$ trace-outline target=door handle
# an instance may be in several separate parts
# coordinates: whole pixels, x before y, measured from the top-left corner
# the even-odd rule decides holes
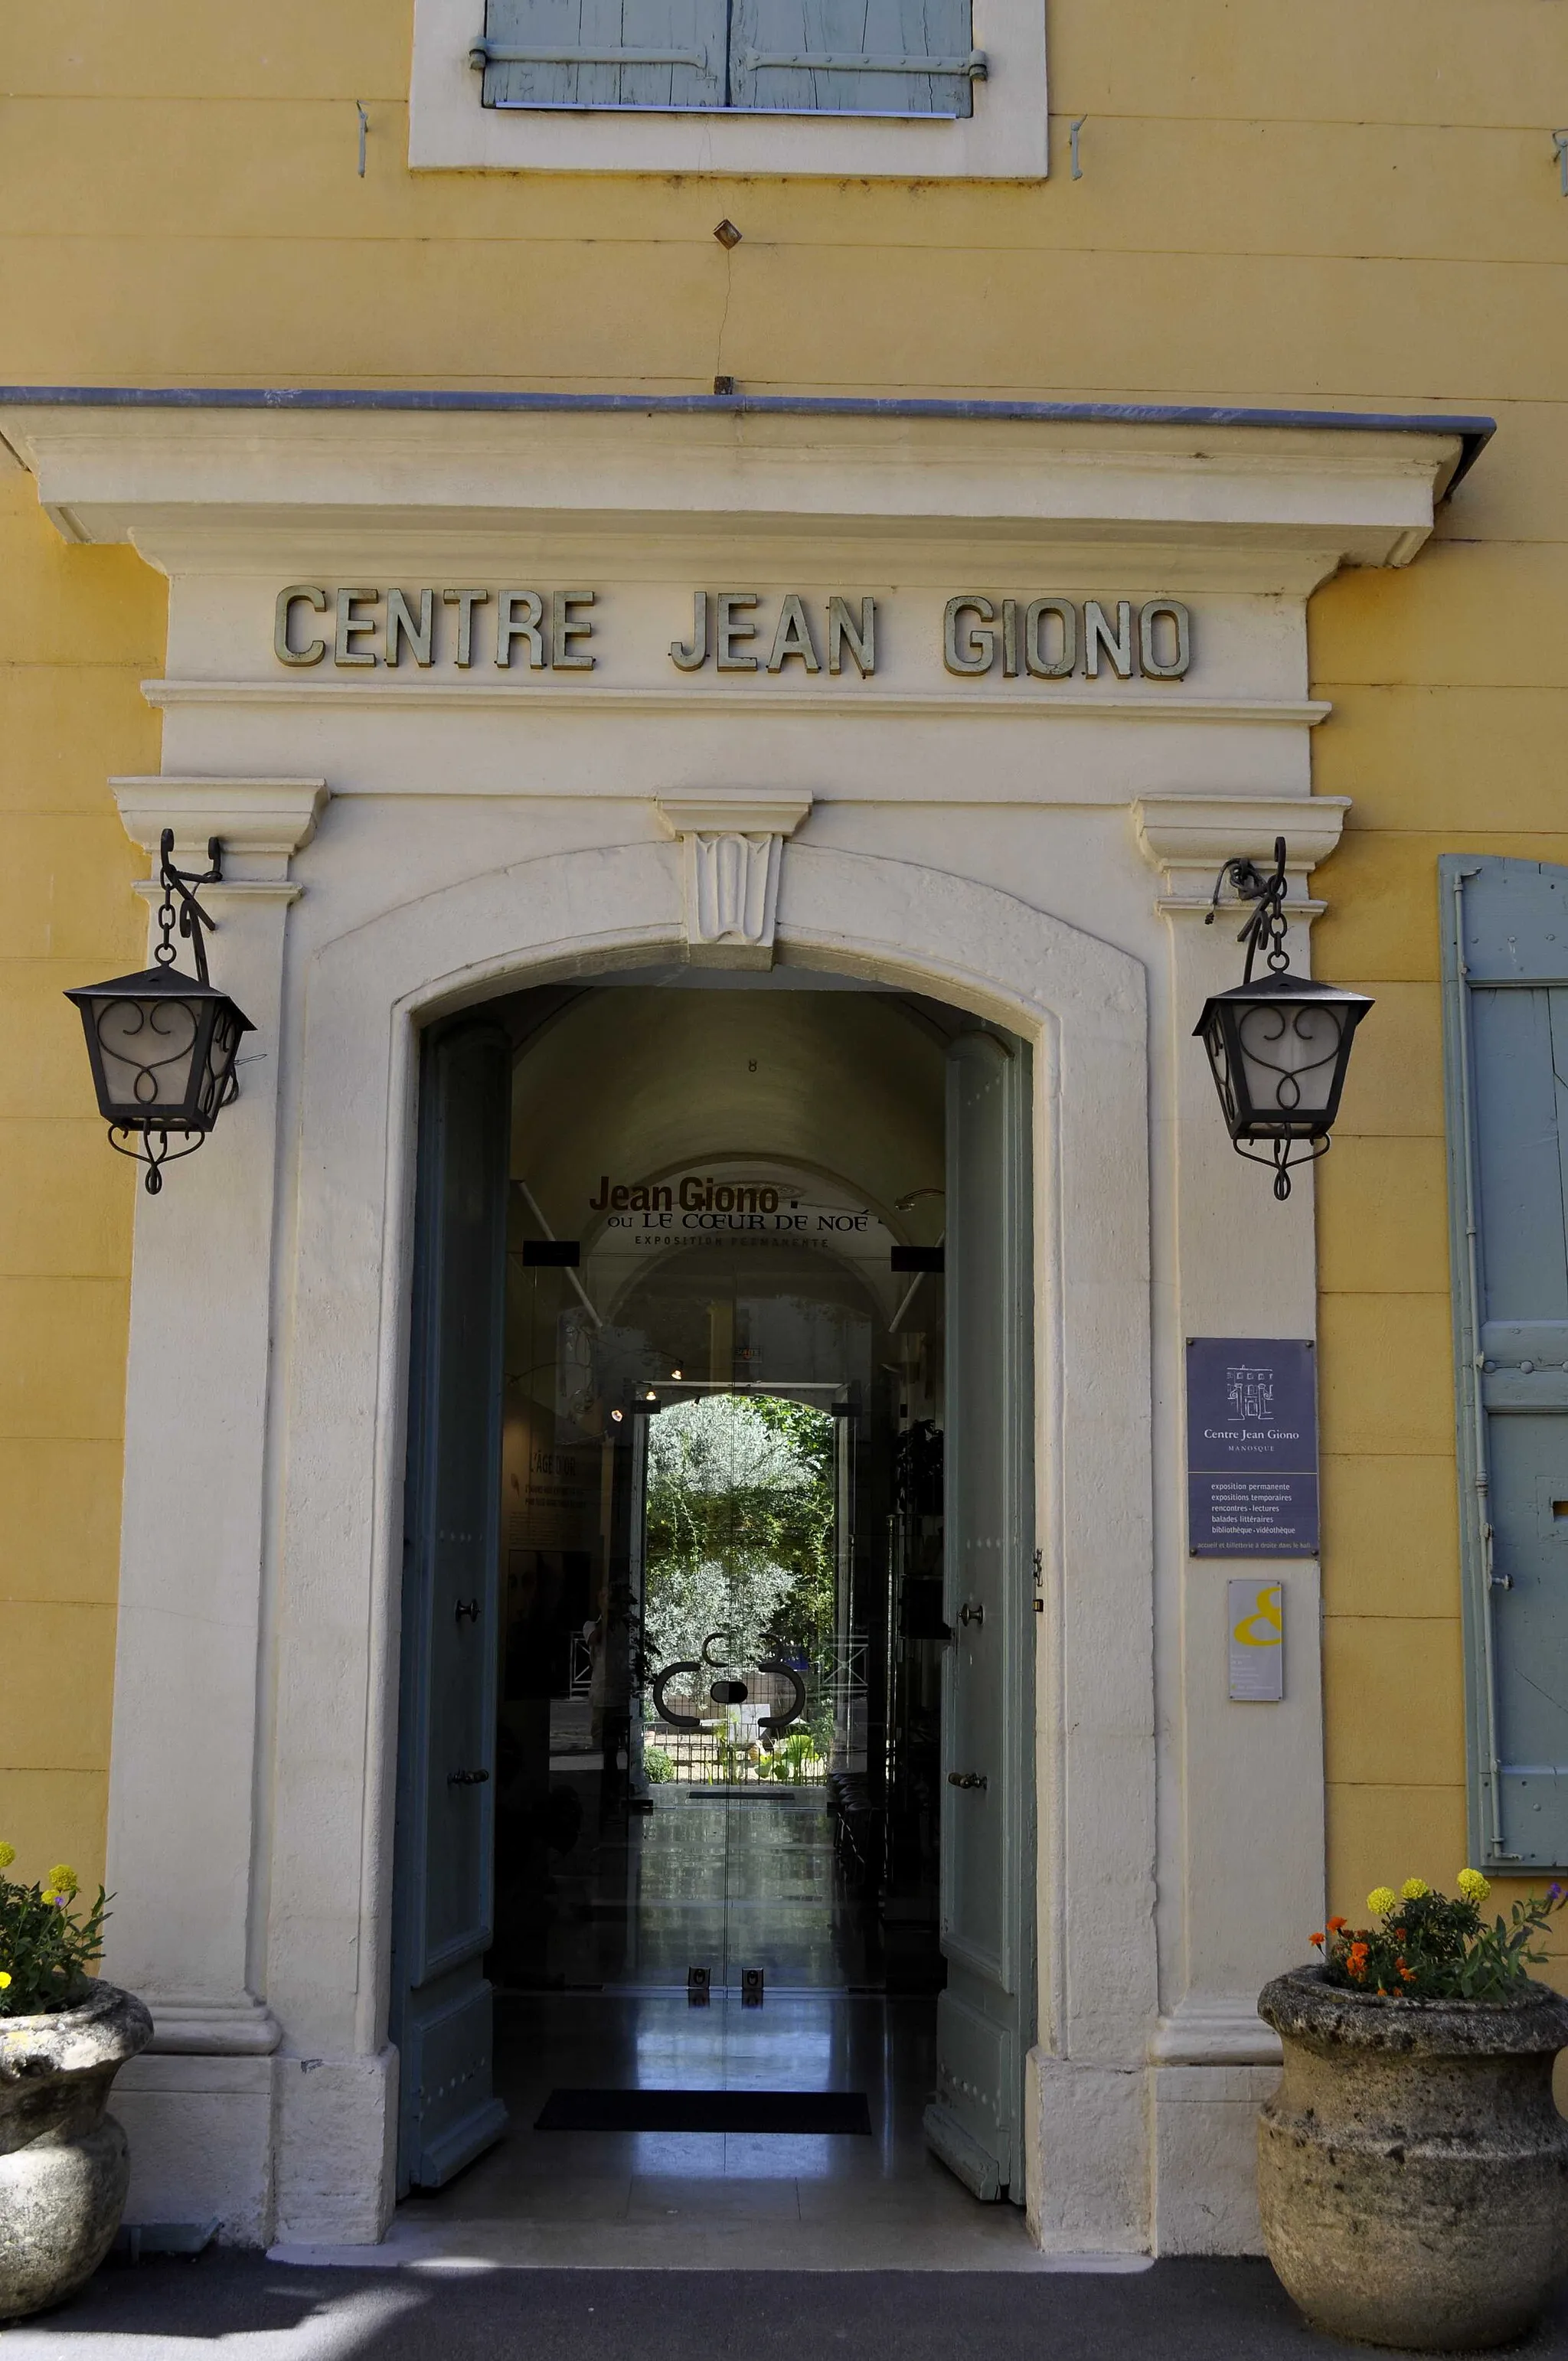
[[[959,1614],[959,1623],[967,1627],[971,1623],[983,1626],[984,1617],[983,1603],[966,1603],[961,1609]]]
[[[988,1783],[987,1775],[981,1773],[951,1771],[948,1775],[948,1784],[960,1789],[986,1789]]]
[[[477,1623],[479,1612],[479,1602],[476,1597],[466,1601],[458,1599],[455,1606],[455,1620],[459,1627],[465,1620]]]
[[[487,1768],[467,1770],[457,1770],[447,1773],[447,1783],[449,1786],[477,1786],[488,1782],[490,1774]]]

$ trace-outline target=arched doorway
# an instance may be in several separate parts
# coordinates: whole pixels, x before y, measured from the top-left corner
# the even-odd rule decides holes
[[[1023,2063],[1032,2033],[1033,1861],[1024,1842],[1034,1674],[1028,1049],[945,1004],[827,977],[687,979],[527,993],[432,1028],[425,1041],[411,1413],[393,2030],[403,2062],[400,2185],[439,2189],[502,2136],[507,2085],[514,2153],[550,2133],[622,2134],[633,2171],[648,2132],[709,2136],[773,2128],[810,2145],[822,2108],[880,2137],[893,2181],[910,2165],[910,2123],[977,2197],[1023,2199]],[[794,2018],[790,2080],[759,2092],[758,2050],[712,2013],[767,2007]],[[558,2081],[579,2064],[591,2021],[592,2085]],[[493,2071],[497,1989],[510,2038]],[[548,2160],[569,2174],[569,2136]]]
[[[265,1889],[253,1888],[269,1998],[312,2073],[280,2081],[273,2136],[282,2185],[310,2192],[280,2215],[374,2237],[391,2213],[397,2054],[388,2041],[406,1389],[420,1027],[508,990],[669,962],[683,942],[674,848],[651,842],[549,855],[403,902],[328,940],[302,971],[286,1051],[286,1223],[279,1231],[268,1455],[279,1476],[267,1548],[280,1570],[268,1636]],[[899,860],[791,845],[780,889],[779,968],[836,973],[929,995],[1015,1032],[1032,1050],[1036,1529],[1041,1555],[1033,1675],[1037,1737],[1031,1796],[1038,1876],[1037,2026],[1024,2129],[1028,2189],[1039,2188],[1042,2137],[1066,2171],[1091,2119],[1077,2111],[1111,2076],[1141,2074],[1156,2002],[1147,1879],[1153,1825],[1147,1047],[1143,971],[1136,960],[987,885]],[[1143,2119],[1114,2118],[1126,2175],[1142,2170]],[[1093,2114],[1095,2153],[1109,2135]]]

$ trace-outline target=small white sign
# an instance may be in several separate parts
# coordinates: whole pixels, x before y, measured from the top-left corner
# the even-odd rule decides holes
[[[1227,1583],[1229,1696],[1234,1702],[1278,1702],[1283,1697],[1283,1585],[1277,1581],[1260,1581],[1255,1578],[1231,1578]]]

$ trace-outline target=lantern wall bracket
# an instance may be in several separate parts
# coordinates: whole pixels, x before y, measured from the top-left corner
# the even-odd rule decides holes
[[[1267,882],[1252,858],[1238,856],[1225,860],[1217,876],[1205,925],[1212,925],[1219,912],[1221,889],[1227,882],[1238,900],[1245,902],[1259,901],[1267,891]],[[1277,858],[1284,839],[1276,840]]]
[[[1266,878],[1252,858],[1235,856],[1223,863],[1217,877],[1205,925],[1212,925],[1218,912],[1221,888],[1228,881],[1239,900],[1256,905],[1235,939],[1248,947],[1244,983],[1252,983],[1255,957],[1266,939],[1269,942],[1268,965],[1275,972],[1284,972],[1289,964],[1284,945],[1288,926],[1283,908],[1288,891],[1287,873],[1287,840],[1282,834],[1275,839],[1273,875]]]

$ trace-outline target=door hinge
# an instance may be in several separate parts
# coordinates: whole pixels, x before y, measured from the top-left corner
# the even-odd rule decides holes
[[[961,75],[974,82],[988,79],[988,60],[984,52],[975,49],[964,56],[815,51],[762,52],[743,48],[737,54],[736,62],[740,71],[788,70],[905,75]]]

